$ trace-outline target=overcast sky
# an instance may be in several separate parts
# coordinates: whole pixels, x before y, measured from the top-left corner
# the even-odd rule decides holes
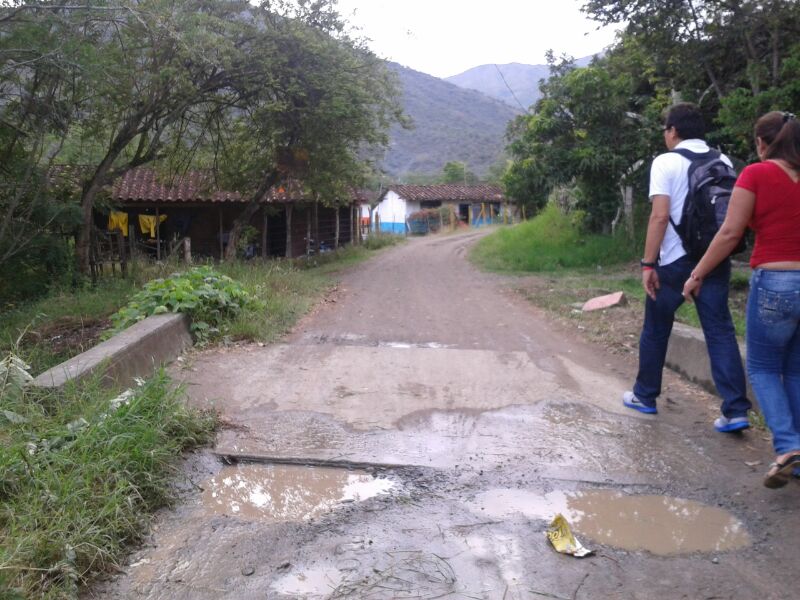
[[[361,35],[371,39],[370,46],[376,54],[416,70],[439,77],[455,75],[475,66],[506,63],[545,64],[545,51],[552,48],[558,55],[565,53],[578,58],[599,52],[614,41],[614,30],[610,28],[597,30],[598,24],[585,18],[579,9],[585,0],[437,0],[339,0],[340,13],[347,21],[361,28]]]

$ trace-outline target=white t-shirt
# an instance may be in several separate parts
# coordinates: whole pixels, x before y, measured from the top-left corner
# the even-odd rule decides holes
[[[651,165],[649,195],[650,199],[657,195],[665,195],[670,197],[670,216],[673,222],[680,223],[684,201],[688,192],[688,171],[690,164],[690,160],[674,152],[667,152],[656,157]],[[671,223],[667,226],[660,250],[660,265],[666,265],[672,263],[686,254],[678,235]],[[688,139],[680,142],[676,147],[699,153],[707,152],[709,148],[705,141],[698,139]],[[732,166],[728,157],[723,154],[722,160]]]

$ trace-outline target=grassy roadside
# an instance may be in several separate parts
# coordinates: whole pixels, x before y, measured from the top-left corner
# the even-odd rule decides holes
[[[578,227],[551,205],[540,216],[516,226],[502,229],[480,241],[473,249],[470,258],[476,265],[487,270],[520,276],[520,289],[532,302],[561,317],[582,322],[599,339],[604,335],[612,335],[615,329],[625,330],[622,336],[629,341],[632,334],[629,321],[637,323],[632,329],[640,329],[645,295],[642,288],[638,260],[644,242],[621,237],[581,234]],[[749,275],[748,267],[736,267],[732,276],[730,295],[730,305],[738,336],[744,335],[744,314]],[[584,314],[577,310],[588,298],[623,290],[629,302],[628,308],[603,311],[598,314]],[[677,321],[699,328],[699,321],[695,308],[685,303],[676,314]],[[617,339],[611,342],[627,346],[630,342]]]
[[[176,457],[186,450],[208,442],[214,425],[213,417],[185,409],[180,392],[162,372],[122,398],[94,384],[69,388],[59,395],[28,390],[16,395],[6,389],[0,400],[0,585],[0,598],[75,598],[80,584],[98,572],[112,568],[127,547],[145,531],[149,513],[174,499],[170,479],[175,476]]]

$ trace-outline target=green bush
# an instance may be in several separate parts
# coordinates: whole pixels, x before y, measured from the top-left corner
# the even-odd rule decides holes
[[[198,341],[202,342],[223,331],[227,323],[234,318],[245,308],[257,309],[264,308],[263,303],[249,294],[241,284],[207,266],[202,266],[162,279],[156,279],[145,284],[144,288],[134,296],[128,304],[111,317],[115,333],[149,316],[167,313],[185,313],[191,318],[191,329]]]

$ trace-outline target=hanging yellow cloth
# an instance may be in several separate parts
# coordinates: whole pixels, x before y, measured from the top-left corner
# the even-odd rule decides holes
[[[142,234],[149,234],[151,238],[156,238],[156,217],[153,215],[146,215],[140,214],[138,218],[139,220],[139,224]],[[167,219],[167,215],[159,215],[159,223],[163,223]]]
[[[120,230],[124,238],[128,236],[128,214],[124,212],[110,211],[107,228],[109,231]]]

